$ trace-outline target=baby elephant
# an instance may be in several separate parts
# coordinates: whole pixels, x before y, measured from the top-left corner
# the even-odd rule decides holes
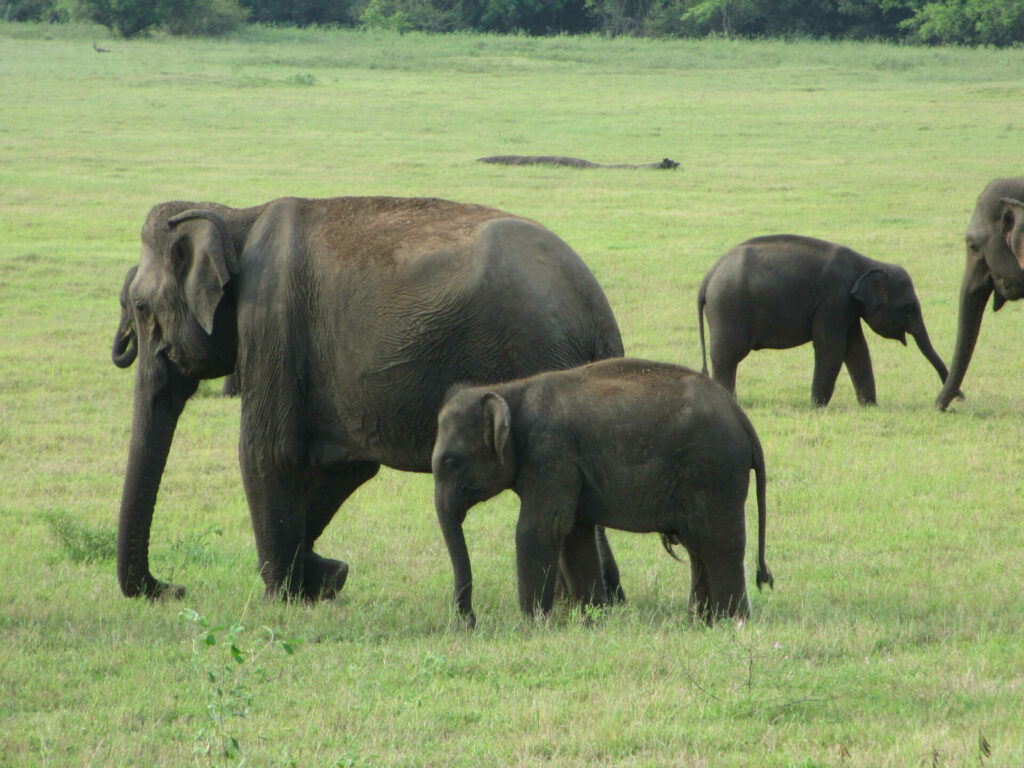
[[[462,525],[469,507],[511,487],[522,501],[515,537],[520,607],[526,614],[551,611],[557,573],[561,573],[573,599],[594,604],[607,603],[598,554],[593,544],[595,526],[661,534],[667,550],[679,543],[688,550],[691,566],[690,610],[708,622],[722,615],[750,615],[743,568],[746,539],[744,507],[751,469],[755,471],[759,522],[756,585],[774,584],[765,562],[765,468],[761,446],[754,428],[733,397],[704,376],[684,367],[632,359],[613,359],[496,385],[458,389],[441,409],[432,460],[436,510],[454,568],[456,608],[472,622],[471,571]]]
[[[909,332],[944,383],[947,377],[947,367],[931,345],[910,276],[902,267],[870,259],[844,246],[803,236],[776,235],[750,239],[727,252],[705,275],[698,293],[698,313],[704,373],[708,372],[703,317],[706,308],[711,339],[712,378],[734,394],[736,368],[751,350],[792,348],[813,340],[815,361],[811,398],[816,406],[826,406],[830,400],[841,368],[845,362],[860,404],[875,405],[876,393],[869,351],[860,322],[862,317],[877,334],[906,343],[905,334]]]

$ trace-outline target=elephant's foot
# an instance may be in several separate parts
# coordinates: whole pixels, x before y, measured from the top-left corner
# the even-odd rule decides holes
[[[266,598],[275,598],[291,601],[315,602],[321,600],[333,599],[342,588],[347,578],[349,567],[345,562],[321,557],[311,552],[304,555],[301,575],[290,572],[285,578],[268,576],[269,568],[265,565],[262,570],[263,577],[266,587],[265,592]]]
[[[149,596],[151,599],[162,600],[166,601],[171,600],[180,600],[185,596],[186,590],[184,586],[160,582],[161,587],[157,594]]]
[[[342,589],[347,579],[349,568],[348,563],[338,560],[324,558],[314,553],[308,553],[305,558],[302,594],[304,599],[313,601],[334,599]]]
[[[626,595],[620,583],[610,584],[606,582],[605,586],[608,597],[608,603],[613,605],[616,604],[621,604],[626,602]]]
[[[152,601],[159,601],[178,600],[184,597],[186,591],[183,586],[160,581],[148,574],[146,578],[142,579],[138,584],[123,589],[124,594],[129,597],[144,597]]]

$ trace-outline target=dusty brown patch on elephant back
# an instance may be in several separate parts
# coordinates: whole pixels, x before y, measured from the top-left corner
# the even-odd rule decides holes
[[[518,165],[550,165],[580,168],[614,168],[637,169],[641,168],[664,169],[674,169],[678,167],[679,163],[668,158],[664,158],[658,162],[642,164],[607,164],[597,163],[580,158],[545,155],[540,156],[508,155],[478,157],[477,162],[493,164]]]
[[[322,222],[319,232],[326,252],[349,261],[372,261],[378,265],[385,260],[400,262],[417,255],[445,248],[456,248],[472,240],[483,223],[497,219],[524,219],[490,207],[455,202],[433,198],[353,197],[304,201]]]

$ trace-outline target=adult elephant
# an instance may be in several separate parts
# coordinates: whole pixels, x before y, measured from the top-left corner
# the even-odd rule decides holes
[[[314,543],[345,499],[384,465],[407,471],[430,472],[437,414],[447,389],[457,381],[493,382],[623,355],[621,336],[607,300],[590,270],[568,245],[537,223],[490,208],[435,199],[368,198],[284,199],[241,210],[210,203],[168,202],[153,207],[143,227],[140,263],[125,282],[126,307],[112,353],[122,363],[133,346],[137,359],[131,439],[119,520],[118,579],[125,596],[182,595],[184,589],[158,580],[150,573],[147,546],[157,493],[178,418],[200,380],[238,372],[242,381],[239,456],[256,542],[259,568],[268,592],[312,599],[331,597],[343,586],[349,566],[314,553]],[[602,534],[597,542],[609,588],[621,595],[615,562]]]
[[[966,233],[966,263],[961,283],[957,339],[948,377],[935,402],[937,408],[944,411],[956,396],[964,378],[977,341],[986,303],[991,295],[993,311],[998,311],[1004,303],[1024,297],[1024,250],[1021,246],[1021,230],[1024,225],[1024,211],[1021,207],[1024,196],[1024,177],[999,178],[990,182],[979,196]]]

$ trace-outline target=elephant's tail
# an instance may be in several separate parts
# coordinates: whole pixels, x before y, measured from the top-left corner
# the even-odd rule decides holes
[[[705,277],[700,286],[697,299],[698,321],[702,359],[702,374],[708,375],[708,371],[705,342],[704,317],[704,309],[706,302],[707,277]]]
[[[752,444],[752,467],[755,473],[757,505],[758,509],[758,547],[756,583],[759,591],[765,583],[772,589],[774,585],[774,580],[766,564],[765,558],[766,536],[766,472],[762,447],[752,425],[747,418]]]

